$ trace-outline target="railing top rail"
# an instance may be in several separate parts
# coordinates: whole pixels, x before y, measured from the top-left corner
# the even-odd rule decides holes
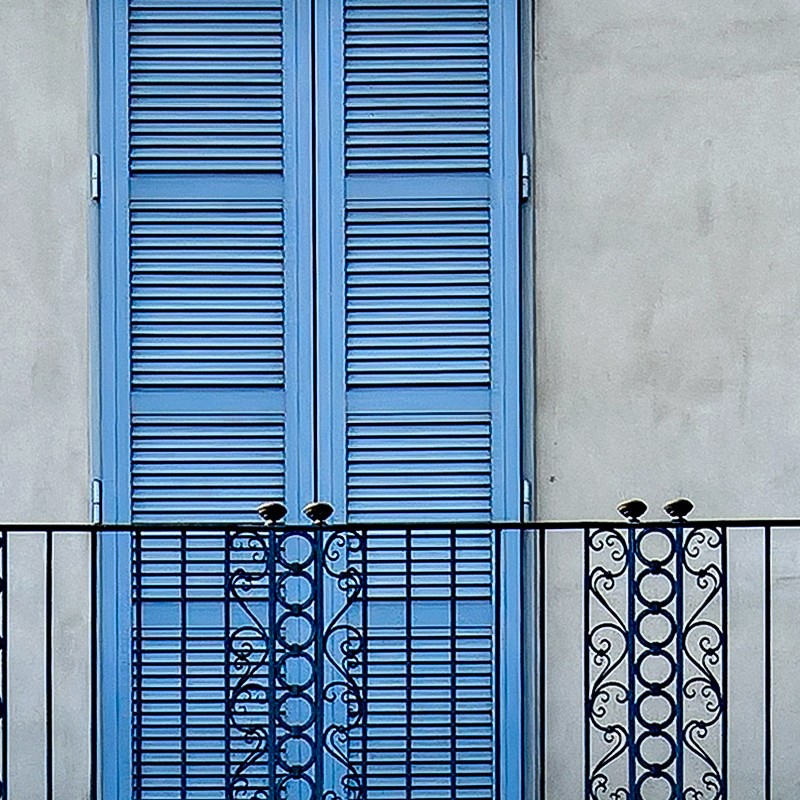
[[[414,530],[472,531],[554,531],[641,528],[669,528],[678,525],[693,529],[706,528],[744,529],[761,528],[800,528],[800,518],[727,518],[729,519],[677,520],[673,519],[630,522],[625,520],[558,520],[522,522],[509,520],[499,521],[474,521],[408,520],[338,523],[319,525],[304,523],[286,523],[268,526],[262,522],[244,523],[207,522],[89,523],[0,523],[0,531],[41,533],[46,532],[97,533],[116,533],[188,531],[209,532],[266,530],[287,531],[311,531],[321,528],[330,532]]]
[[[80,523],[0,523],[0,530],[12,532],[87,532],[110,533],[192,531],[205,532],[270,530],[281,531],[311,531],[322,529],[328,532],[347,532],[413,530],[435,530],[450,531],[454,530],[475,531],[526,530],[539,527],[538,523],[503,522],[493,521],[456,521],[450,522],[418,520],[339,523],[319,525],[305,523],[272,525],[261,523],[188,522],[130,523],[104,523],[100,524]]]

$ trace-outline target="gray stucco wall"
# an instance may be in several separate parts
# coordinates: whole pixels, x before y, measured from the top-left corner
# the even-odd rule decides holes
[[[793,0],[762,0],[758,2],[630,0],[539,0],[537,7],[537,418],[538,514],[542,519],[610,517],[617,501],[635,494],[655,505],[681,493],[693,498],[701,515],[800,515],[800,324],[797,255],[800,244],[800,88],[800,6]]]
[[[86,0],[4,0],[0,5],[0,267],[0,355],[3,401],[0,405],[0,519],[7,521],[80,521],[86,519],[89,475],[88,284],[88,180],[89,68]]]
[[[645,497],[659,518],[662,502],[680,494],[694,499],[698,516],[800,516],[800,281],[797,268],[800,232],[800,5],[792,0],[748,2],[676,0],[538,0],[536,8],[536,417],[537,513],[540,519],[613,518],[616,503],[629,496]],[[582,751],[582,538],[580,531],[552,536],[547,547],[547,740],[548,790],[554,798],[582,797],[582,770],[575,756]],[[738,536],[730,551],[730,798],[763,797],[763,546],[756,534]],[[773,624],[775,691],[774,797],[795,797],[800,783],[799,702],[800,682],[796,608],[800,600],[797,534],[776,537]]]
[[[800,426],[795,408],[800,388],[800,283],[796,276],[800,210],[800,10],[794,0],[750,2],[663,0],[539,0],[536,4],[536,506],[540,518],[609,517],[617,500],[637,493],[655,505],[679,493],[693,497],[702,516],[759,514],[800,515]],[[87,190],[92,89],[88,0],[1,0],[0,22],[0,357],[3,401],[0,405],[0,520],[85,521],[90,470],[90,265],[93,218]],[[11,604],[11,750],[13,799],[42,797],[43,754],[41,642],[44,540],[40,536],[11,543],[11,567],[19,577]],[[86,787],[88,595],[86,541],[65,538],[57,548],[56,735],[58,797],[82,797]],[[563,688],[579,685],[581,635],[572,604],[580,595],[579,537],[566,535],[549,549],[550,649],[553,702],[549,712],[550,788],[554,797],[578,797],[581,698]],[[750,609],[754,595],[744,579],[753,565],[743,554],[734,603]],[[741,787],[749,786],[745,761],[737,761]],[[784,586],[793,585],[797,571],[787,570]],[[746,701],[747,685],[731,687]],[[750,697],[753,717],[764,709]],[[733,655],[745,664],[749,650]]]
[[[1,0],[0,7],[0,363],[0,515],[1,521],[38,522],[87,521],[90,473],[89,288],[91,209],[88,190],[90,126],[90,26],[87,0]],[[9,796],[15,800],[40,800],[44,795],[45,742],[44,665],[44,536],[13,535],[8,542],[9,632]],[[87,797],[89,726],[89,613],[88,538],[58,535],[54,547],[55,579],[53,588],[55,613],[53,730],[55,798]]]

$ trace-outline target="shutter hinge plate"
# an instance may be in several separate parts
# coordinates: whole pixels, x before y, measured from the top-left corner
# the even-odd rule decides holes
[[[100,156],[96,153],[92,153],[90,161],[90,194],[92,202],[99,202],[100,198]]]
[[[530,156],[526,153],[522,153],[520,159],[520,203],[526,203],[531,199],[532,181]]]
[[[91,524],[102,524],[102,482],[98,477],[91,480]]]
[[[527,479],[523,479],[522,483],[523,503],[523,522],[531,522],[533,519],[533,490],[531,481]]]

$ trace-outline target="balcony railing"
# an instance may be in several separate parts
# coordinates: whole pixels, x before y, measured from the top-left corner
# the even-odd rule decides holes
[[[42,785],[37,797],[63,797],[62,779],[82,768],[95,796],[176,797],[504,798],[524,776],[526,797],[613,799],[791,798],[800,779],[800,520],[686,521],[689,507],[677,505],[666,522],[644,523],[630,505],[626,523],[426,523],[343,526],[150,525],[130,526],[6,526],[0,533],[2,557],[2,797],[24,796],[23,785]],[[62,601],[69,583],[85,584],[86,606],[66,608]],[[29,758],[34,717],[41,721],[41,757]],[[84,661],[64,649],[86,632]],[[85,708],[86,718],[65,726],[66,709]],[[65,664],[85,669],[85,682],[65,676]],[[44,704],[34,715],[30,698]]]

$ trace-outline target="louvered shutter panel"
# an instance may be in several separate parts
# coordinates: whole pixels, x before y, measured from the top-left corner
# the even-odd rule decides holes
[[[368,798],[471,798],[517,797],[521,790],[520,740],[519,543],[513,535],[498,537],[486,530],[458,531],[458,522],[519,518],[519,308],[517,144],[517,3],[495,0],[327,0],[320,11],[331,27],[318,40],[322,75],[319,141],[329,145],[320,155],[320,217],[321,379],[320,400],[321,496],[333,499],[341,520],[406,524],[367,535],[367,662],[363,671],[368,713],[364,736],[352,746],[351,756],[364,770]],[[413,520],[453,523],[453,530],[419,530]]]
[[[111,0],[100,4],[102,43],[101,88],[108,113],[103,127],[105,183],[114,193],[101,199],[105,262],[114,274],[103,274],[105,361],[103,412],[109,422],[104,452],[107,496],[116,500],[106,519],[165,524],[164,533],[134,535],[129,552],[118,552],[108,568],[131,586],[131,597],[120,599],[118,626],[111,635],[132,640],[131,653],[117,653],[119,706],[106,729],[104,775],[109,796],[135,796],[147,800],[227,798],[236,769],[253,749],[231,722],[227,703],[241,671],[227,643],[233,629],[245,622],[229,591],[231,544],[223,534],[225,522],[256,522],[255,507],[265,499],[283,500],[295,515],[310,486],[310,391],[301,385],[311,358],[307,319],[311,302],[307,196],[310,131],[308,93],[298,90],[309,81],[308,9],[290,0]],[[180,531],[180,522],[220,523],[220,535],[199,536]]]
[[[332,0],[320,14],[332,20],[324,42],[329,83],[322,87],[319,141],[330,144],[321,155],[320,268],[323,447],[322,475],[347,520],[510,518],[518,515],[519,477],[517,169],[516,12],[514,5],[490,0],[451,0],[423,3],[413,0]]]
[[[304,315],[311,308],[304,183],[309,164],[307,103],[296,88],[308,82],[308,66],[300,58],[307,50],[308,23],[289,0],[115,0],[113,63],[117,69],[115,128],[110,132],[115,150],[114,238],[119,242],[116,264],[117,317],[111,321],[120,349],[128,345],[127,358],[118,358],[119,416],[130,420],[129,445],[121,454],[114,495],[120,499],[113,516],[141,521],[248,521],[256,504],[266,498],[285,499],[294,509],[300,501],[299,463],[311,464],[310,453],[293,451],[309,438],[301,435],[304,395],[299,384],[310,355]]]
[[[239,0],[235,5],[218,0],[130,0],[128,8],[128,91],[127,118],[131,419],[131,512],[135,520],[252,520],[252,508],[265,498],[296,500],[300,489],[287,485],[286,462],[300,459],[285,449],[298,446],[297,400],[299,317],[304,291],[298,263],[301,226],[295,173],[298,167],[297,102],[291,93],[301,75],[286,77],[285,63],[294,64],[297,52],[293,4],[274,0]]]

